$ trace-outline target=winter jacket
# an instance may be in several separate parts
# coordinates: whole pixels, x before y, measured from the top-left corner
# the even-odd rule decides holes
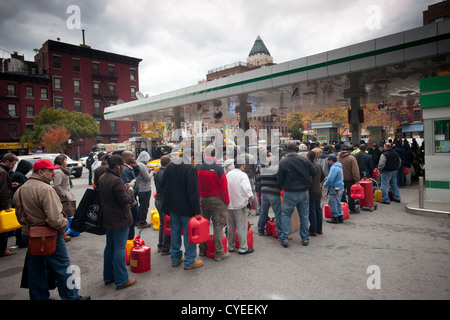
[[[10,207],[10,200],[13,196],[13,192],[11,184],[11,177],[9,173],[10,170],[11,169],[0,163],[0,210],[9,209]]]
[[[276,175],[281,188],[288,192],[301,192],[309,190],[309,188],[311,181],[311,176],[317,175],[317,171],[313,164],[305,157],[301,156],[296,153],[288,153],[285,158],[281,160],[279,165],[279,169]]]
[[[33,173],[25,184],[18,189],[13,198],[13,203],[16,210],[16,215],[20,224],[22,224],[22,233],[25,235],[29,235],[29,227],[35,225],[42,223],[46,223],[50,226],[57,230],[65,229],[68,225],[68,221],[63,214],[63,208],[59,196],[49,182],[36,173]],[[23,207],[20,203],[19,195],[21,196]]]
[[[13,190],[15,192],[21,185],[25,183],[28,179],[26,176],[32,169],[33,165],[28,161],[24,160],[19,161],[19,162],[15,171],[11,176],[11,182],[18,182],[19,186]]]
[[[163,193],[162,182],[165,169],[165,167],[160,167],[160,168],[156,173],[154,177],[154,181],[156,190],[156,195],[155,200],[157,200],[161,201],[163,197]]]
[[[399,168],[401,167],[401,160],[399,155],[394,150],[390,149],[385,151],[381,155],[378,167],[380,172],[383,171],[395,171]]]
[[[350,153],[351,152],[346,150],[340,152],[337,158],[340,163],[341,163],[343,171],[344,181],[359,181],[360,179],[360,174],[358,164],[356,158]]]
[[[309,193],[310,201],[315,201],[320,200],[322,196],[321,185],[325,177],[320,164],[318,163],[314,163],[314,165],[317,171],[316,175],[312,177],[311,186],[310,184]]]
[[[197,171],[192,164],[182,162],[180,163],[171,162],[165,169],[162,182],[163,196],[161,211],[166,214],[170,215],[172,213],[182,216],[190,217],[201,214],[199,196],[198,176]]]
[[[61,202],[72,201],[76,200],[74,195],[73,194],[70,189],[70,172],[65,169],[61,167],[58,169],[54,170],[55,174],[53,181],[53,185],[56,192],[60,198]]]
[[[319,154],[318,155],[316,159],[316,163],[319,163],[321,166],[323,173],[325,177],[328,176],[329,171],[329,167],[328,158],[329,154],[324,152]]]
[[[99,179],[99,184],[98,188],[99,192],[100,209],[102,218],[102,228],[113,230],[118,229],[124,229],[131,226],[133,219],[130,208],[130,203],[134,196],[132,189],[126,189],[123,180],[114,172],[108,168],[104,174]]]
[[[329,174],[324,184],[324,187],[333,188],[343,188],[344,186],[343,173],[342,164],[339,162],[337,162],[332,165],[331,165]]]
[[[230,193],[229,196],[230,201],[229,202],[228,209],[234,210],[243,208],[247,206],[249,200],[253,195],[252,189],[250,183],[250,181],[246,173],[237,168],[236,168],[227,173],[227,179],[228,189]]]
[[[213,196],[217,197],[221,197],[227,207],[230,201],[228,192],[228,188],[227,177],[222,166],[218,164],[216,159],[212,157],[206,157],[204,162],[197,166],[198,181],[199,191],[200,197],[209,197]]]
[[[360,175],[361,178],[365,176],[366,177],[372,177],[374,168],[372,156],[369,154],[365,152],[359,152],[354,156],[356,159],[358,164]]]
[[[151,185],[153,174],[153,172],[149,173],[149,171],[147,165],[150,159],[150,155],[145,151],[142,151],[139,155],[136,161],[139,167],[139,173],[136,177],[137,184],[139,185],[139,192],[151,192]]]
[[[277,179],[276,174],[278,170],[278,166],[271,164],[269,166],[259,163],[255,172],[255,176],[257,188],[257,191],[261,193],[266,193],[271,194],[280,195],[281,188]]]

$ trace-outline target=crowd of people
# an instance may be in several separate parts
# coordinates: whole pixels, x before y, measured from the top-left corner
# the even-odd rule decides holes
[[[283,247],[289,247],[291,240],[291,218],[296,210],[300,220],[299,233],[303,245],[307,246],[311,237],[322,234],[322,205],[328,204],[332,217],[327,223],[343,224],[342,202],[347,202],[351,214],[359,212],[358,204],[350,195],[350,186],[365,177],[371,178],[379,171],[384,204],[401,201],[399,188],[410,184],[420,172],[423,162],[423,148],[414,143],[411,147],[406,139],[385,142],[381,149],[372,142],[349,146],[342,143],[315,145],[307,141],[290,143],[284,148],[280,147],[275,158],[270,148],[259,147],[257,160],[238,146],[230,153],[224,152],[224,159],[216,159],[216,149],[210,146],[204,149],[202,163],[194,165],[194,152],[187,148],[175,161],[166,155],[161,157],[161,166],[156,174],[146,166],[151,156],[143,150],[136,159],[132,151],[124,151],[121,155],[100,153],[97,160],[88,159],[89,183],[98,191],[102,226],[106,231],[106,243],[104,251],[103,278],[105,285],[114,283],[118,290],[135,284],[136,280],[129,277],[125,262],[126,241],[135,238],[135,227],[147,228],[152,225],[146,221],[149,211],[152,181],[155,186],[155,206],[160,216],[160,225],[157,248],[160,255],[170,255],[173,268],[183,264],[185,270],[201,267],[204,261],[197,259],[197,245],[188,241],[188,224],[191,217],[206,218],[212,225],[215,262],[227,259],[237,246],[240,255],[254,253],[253,248],[247,243],[248,215],[253,212],[258,215],[257,234],[264,237],[271,207],[273,212],[278,239]],[[64,155],[57,157],[53,163],[45,159],[37,161],[34,166],[21,160],[14,173],[12,169],[19,158],[12,154],[5,154],[0,165],[1,210],[10,210],[15,206],[18,219],[23,227],[15,231],[17,243],[20,247],[26,247],[29,234],[29,227],[38,223],[45,223],[59,231],[56,254],[47,257],[26,256],[26,276],[31,299],[49,299],[48,273],[52,272],[55,276],[61,299],[90,299],[79,296],[76,286],[70,290],[66,285],[68,275],[65,269],[71,264],[65,244],[71,238],[63,233],[76,209],[75,198],[70,190],[70,175],[66,168],[67,163]],[[7,234],[0,234],[1,245],[0,256],[8,256],[16,253],[7,248]],[[170,216],[170,236],[163,233],[166,214]],[[206,242],[198,245],[198,256],[206,256]],[[25,176],[33,170],[29,179]],[[227,236],[227,244],[222,240]]]

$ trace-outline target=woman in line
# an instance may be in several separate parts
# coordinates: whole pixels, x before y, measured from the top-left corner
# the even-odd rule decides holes
[[[133,219],[130,208],[130,202],[134,195],[134,190],[135,182],[128,184],[124,184],[121,178],[121,174],[124,169],[124,163],[122,157],[118,155],[112,155],[108,160],[108,167],[105,173],[100,177],[98,186],[101,214],[102,226],[106,231],[106,244],[104,252],[104,262],[103,279],[106,285],[114,282],[118,290],[133,285],[137,279],[129,279],[125,261],[126,251],[126,243],[128,238],[129,228],[133,224]]]

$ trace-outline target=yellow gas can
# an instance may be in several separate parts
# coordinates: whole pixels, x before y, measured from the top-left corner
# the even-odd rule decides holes
[[[19,229],[21,226],[17,219],[14,208],[11,208],[10,211],[2,210],[0,213],[0,233],[8,232],[14,230]]]

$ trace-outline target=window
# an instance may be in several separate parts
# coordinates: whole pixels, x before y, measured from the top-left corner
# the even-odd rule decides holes
[[[96,101],[98,100],[94,101],[94,114],[101,114],[100,103],[100,101]]]
[[[419,108],[418,110],[414,110],[414,121],[416,122],[420,122],[421,120],[421,111]]]
[[[137,132],[137,123],[136,121],[132,121],[131,124],[132,129],[130,130],[133,132]]]
[[[81,92],[80,87],[80,80],[76,79],[74,79],[74,92],[78,92],[77,93]]]
[[[116,121],[112,121],[110,122],[111,132],[117,132],[116,129]]]
[[[8,126],[9,134],[12,138],[16,138],[17,136],[17,125],[13,124]]]
[[[55,97],[55,108],[58,110],[62,110],[62,98],[59,98]]]
[[[15,84],[8,84],[7,87],[7,95],[10,96],[14,96],[16,95],[15,90]]]
[[[109,94],[111,95],[115,95],[115,84],[111,83],[109,85]]]
[[[114,67],[115,69],[114,65],[108,65],[108,70],[109,76],[114,77]]]
[[[82,112],[81,109],[81,100],[75,99],[74,102],[74,107],[75,111],[80,113]]]
[[[9,116],[14,118],[17,117],[17,112],[16,105],[14,104],[8,104],[8,114]]]
[[[130,80],[132,81],[136,81],[136,70],[134,69],[130,69]]]
[[[33,97],[33,87],[29,86],[26,86],[25,89],[25,97],[28,98],[32,99]]]
[[[101,133],[101,120],[96,120],[96,122],[99,128],[99,129]]]
[[[98,73],[99,75],[99,63],[95,62],[93,62],[93,74],[97,75]]]
[[[94,94],[98,94],[96,95],[100,94],[100,84],[98,82],[94,82],[93,84],[94,88]]]
[[[78,59],[73,59],[73,71],[76,72],[80,72],[80,60]]]
[[[435,133],[435,152],[438,153],[450,153],[450,120],[436,120],[434,121]]]
[[[28,118],[34,118],[34,106],[32,105],[27,105],[26,108],[26,113]]]
[[[48,89],[46,88],[42,88],[40,89],[41,93],[41,99],[48,99]]]
[[[59,77],[55,77],[54,80],[54,89],[57,90],[62,90],[62,79]]]
[[[61,69],[61,56],[55,55],[53,55],[53,67],[56,69]]]
[[[133,98],[131,99],[136,98],[136,88],[135,87],[131,87],[131,98]]]

